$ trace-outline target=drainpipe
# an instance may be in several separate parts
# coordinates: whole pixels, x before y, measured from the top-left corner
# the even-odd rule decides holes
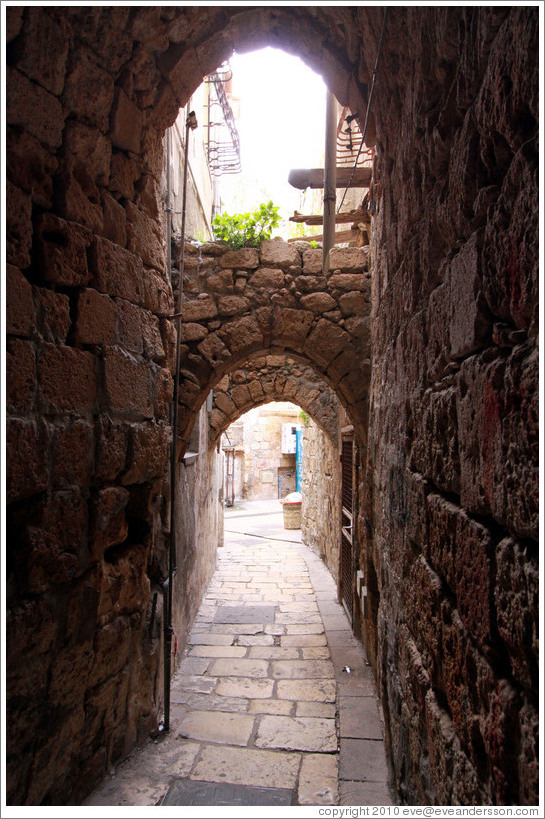
[[[329,269],[329,258],[330,250],[334,246],[335,234],[336,184],[337,123],[337,108],[335,96],[328,89],[326,101],[325,157],[324,172],[324,204],[323,227],[323,260],[322,265],[323,275],[327,276]]]
[[[163,585],[164,603],[164,719],[163,730],[168,732],[170,728],[170,685],[172,638],[172,615],[173,577],[176,571],[176,541],[175,510],[177,490],[177,473],[178,404],[181,348],[180,338],[181,334],[183,279],[184,269],[188,166],[189,132],[197,127],[196,114],[192,111],[187,114],[185,133],[185,149],[183,183],[183,194],[178,294],[175,316],[176,320],[176,364],[173,395],[171,457],[170,466],[170,538],[168,578]]]

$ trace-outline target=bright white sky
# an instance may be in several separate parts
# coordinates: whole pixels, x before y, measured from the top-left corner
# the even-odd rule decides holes
[[[312,72],[299,58],[269,47],[260,51],[240,55],[234,54],[230,61],[233,73],[233,96],[240,98],[240,118],[237,123],[241,144],[242,175],[222,177],[222,195],[227,213],[240,209],[241,187],[244,191],[245,210],[250,209],[269,199],[281,207],[281,213],[286,216],[292,215],[294,209],[299,209],[300,192],[288,184],[288,173],[293,168],[323,167],[324,156],[326,87],[321,77]]]

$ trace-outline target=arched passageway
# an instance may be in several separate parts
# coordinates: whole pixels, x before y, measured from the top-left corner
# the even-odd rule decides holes
[[[323,75],[339,100],[364,119],[384,16],[383,7],[20,7],[7,10],[7,408],[8,800],[13,804],[55,804],[78,800],[95,779],[156,725],[160,685],[159,606],[152,605],[166,568],[168,407],[172,392],[173,297],[165,264],[160,195],[163,132],[204,76],[236,49],[272,44],[296,53]],[[538,499],[537,393],[538,271],[537,225],[538,13],[534,7],[438,7],[390,9],[367,137],[376,144],[371,203],[372,372],[367,422],[365,398],[346,399],[368,434],[359,490],[361,565],[374,592],[376,618],[360,628],[379,681],[389,747],[402,800],[419,804],[531,804],[537,802],[537,567]],[[258,349],[301,354],[299,324],[290,325],[292,305],[269,306],[284,328],[273,333],[252,314],[242,343],[209,328],[207,340],[188,339],[187,396],[187,430],[205,392],[223,378],[226,359],[234,366]],[[338,390],[341,374],[302,347],[328,382]],[[361,390],[361,378],[350,362],[344,373]]]

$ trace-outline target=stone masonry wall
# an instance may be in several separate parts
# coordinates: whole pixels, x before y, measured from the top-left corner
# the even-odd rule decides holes
[[[373,197],[373,376],[370,416],[367,502],[362,510],[360,540],[364,541],[377,628],[368,621],[366,641],[376,647],[378,676],[398,786],[404,801],[420,804],[536,804],[538,790],[537,609],[538,602],[537,161],[537,10],[504,7],[497,9],[436,10],[424,26],[417,10],[389,17],[377,102],[377,144]],[[399,41],[412,44],[398,56],[396,79],[384,75]]]
[[[303,542],[321,557],[337,583],[339,579],[340,561],[341,481],[340,453],[337,435],[334,441],[322,431],[311,419],[309,424],[303,427],[302,506],[302,521],[301,528]]]

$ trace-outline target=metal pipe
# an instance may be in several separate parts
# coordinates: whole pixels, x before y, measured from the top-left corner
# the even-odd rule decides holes
[[[183,281],[185,250],[185,227],[186,223],[189,132],[197,127],[197,121],[194,112],[190,111],[187,116],[185,132],[182,217],[178,291],[176,318],[176,361],[173,396],[172,423],[172,437],[170,467],[170,530],[169,569],[168,580],[163,584],[164,598],[164,700],[164,730],[169,731],[170,709],[170,688],[172,620],[173,577],[176,570],[177,533],[175,522],[178,465],[177,450],[178,428],[178,405],[181,351],[181,332]]]
[[[322,267],[323,275],[326,276],[329,270],[329,258],[330,250],[334,246],[335,236],[336,181],[337,116],[337,104],[336,99],[332,92],[328,91],[326,101],[325,157],[324,172],[323,256]]]

